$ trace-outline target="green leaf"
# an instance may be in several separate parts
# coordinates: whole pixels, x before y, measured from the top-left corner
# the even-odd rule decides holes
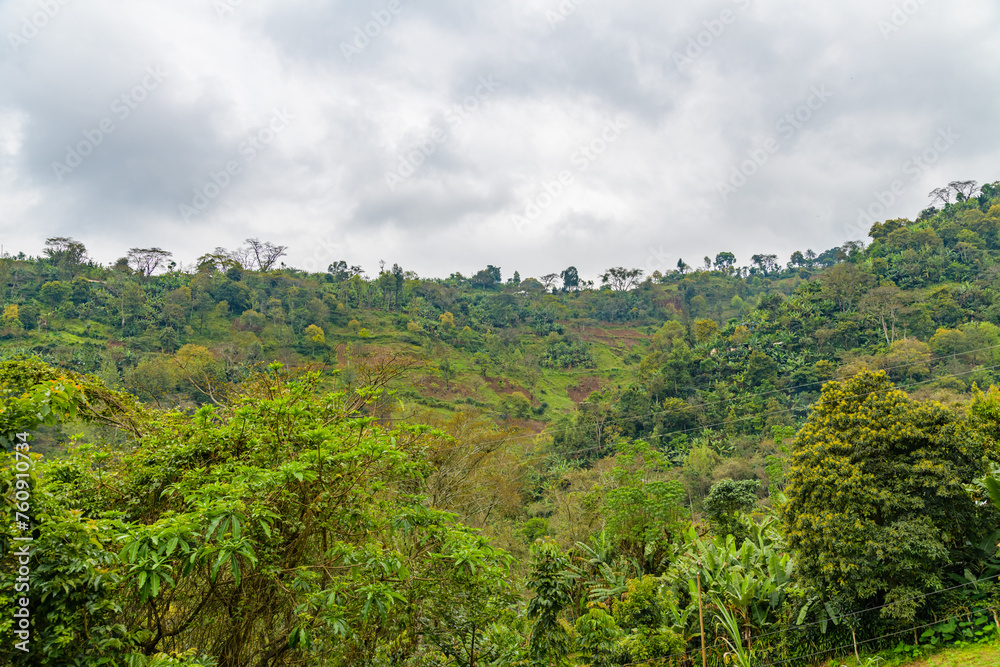
[[[212,581],[215,581],[218,571],[222,564],[226,560],[229,555],[229,553],[225,551],[222,551],[216,561],[212,568],[211,573],[211,577]]]
[[[171,555],[176,548],[179,542],[179,537],[175,535],[169,542],[166,547],[166,552],[165,552],[167,556]]]

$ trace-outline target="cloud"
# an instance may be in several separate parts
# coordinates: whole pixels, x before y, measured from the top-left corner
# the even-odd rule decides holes
[[[885,216],[916,216],[931,188],[958,177],[994,181],[1000,141],[992,130],[1000,103],[996,39],[1000,8],[984,0],[958,6],[927,0],[802,5],[791,0],[724,0],[711,5],[643,0],[518,0],[504,4],[399,0],[185,0],[151,7],[115,0],[63,1],[43,22],[35,16],[53,3],[24,0],[0,4],[0,200],[4,245],[38,254],[47,235],[75,235],[106,263],[134,245],[161,245],[186,262],[217,245],[233,247],[251,235],[290,245],[289,263],[321,266],[316,239],[327,239],[321,254],[374,268],[380,258],[427,275],[469,274],[489,263],[532,276],[575,265],[591,277],[611,265],[651,266],[731,250],[745,263],[754,252],[820,251],[843,242],[862,209],[896,180],[906,183]],[[951,127],[960,138],[916,176],[902,172],[907,161],[931,147],[939,129]],[[771,139],[779,147],[725,198],[718,189]],[[108,120],[114,127],[69,174],[54,168]],[[183,215],[190,205],[234,162],[241,168],[197,215]],[[246,150],[279,112],[294,118],[248,159]],[[782,126],[824,85],[833,95],[806,118]],[[136,96],[151,67],[166,72],[161,82]],[[601,146],[602,131],[616,121],[628,128]],[[581,150],[592,144],[601,151],[581,160]],[[553,195],[562,173],[572,177]]]

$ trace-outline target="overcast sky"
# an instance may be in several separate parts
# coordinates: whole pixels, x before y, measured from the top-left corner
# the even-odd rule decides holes
[[[862,236],[859,209],[868,209],[875,219],[917,216],[931,189],[956,179],[1000,180],[1000,5],[993,0],[837,0],[724,0],[692,3],[673,0],[169,0],[0,0],[0,238],[5,250],[39,254],[48,236],[71,236],[85,243],[96,261],[112,262],[132,247],[162,246],[185,265],[217,246],[233,248],[250,236],[289,246],[287,264],[318,271],[339,258],[377,273],[379,259],[429,277],[472,273],[490,263],[526,277],[577,266],[586,278],[616,264],[660,271],[729,250],[745,265],[754,252],[820,251]]]

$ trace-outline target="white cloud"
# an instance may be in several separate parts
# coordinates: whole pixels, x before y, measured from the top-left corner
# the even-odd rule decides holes
[[[161,245],[186,262],[217,245],[234,246],[251,235],[290,245],[289,263],[321,267],[341,257],[374,270],[381,258],[427,275],[468,274],[489,263],[526,276],[560,270],[573,263],[590,276],[611,265],[647,266],[731,250],[744,262],[753,252],[827,248],[845,241],[845,225],[898,175],[905,160],[928,147],[939,127],[952,126],[963,138],[908,186],[886,215],[916,215],[932,187],[961,177],[995,181],[1000,141],[993,130],[1000,97],[996,35],[1000,10],[986,0],[955,6],[928,0],[886,39],[877,22],[892,13],[894,2],[852,0],[834,5],[752,0],[701,5],[676,1],[579,2],[555,25],[545,15],[561,6],[554,0],[526,0],[503,4],[403,1],[388,21],[389,0],[231,2],[222,16],[208,0],[156,4],[67,0],[56,15],[16,52],[6,38],[0,68],[0,236],[34,254],[49,235],[74,235],[103,261],[112,261],[132,245]],[[53,177],[52,164],[155,64],[169,71],[168,79],[63,183]],[[777,131],[776,122],[806,101],[812,87],[825,85],[834,93],[741,187],[723,202],[716,186]],[[199,215],[185,222],[179,210],[264,127],[278,108],[296,117]],[[386,186],[386,172],[435,135],[432,152],[395,191]],[[582,170],[573,156],[617,118],[629,126]],[[17,33],[38,5],[28,1],[0,5],[0,34]],[[562,171],[573,179],[526,227],[512,224],[512,217],[540,200]],[[457,125],[448,112],[475,93],[483,76],[501,84]],[[342,46],[368,27],[371,34],[348,62]],[[690,64],[679,69],[674,56],[685,53],[691,39],[704,45]]]

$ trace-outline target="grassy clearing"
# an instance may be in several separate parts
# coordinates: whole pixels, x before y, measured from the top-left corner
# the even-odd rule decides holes
[[[983,667],[1000,665],[1000,643],[995,642],[990,644],[948,649],[932,656],[905,663],[906,667]]]
[[[1000,640],[987,643],[955,648],[948,648],[928,656],[917,658],[897,658],[889,659],[878,657],[863,658],[859,664],[853,657],[826,662],[823,667],[893,667],[991,667],[1000,665]]]

